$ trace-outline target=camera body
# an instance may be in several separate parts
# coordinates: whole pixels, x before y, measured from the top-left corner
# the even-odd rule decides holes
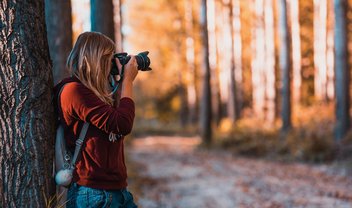
[[[148,71],[152,70],[150,67],[150,60],[148,56],[149,52],[147,51],[139,53],[135,57],[137,62],[138,68],[138,70],[144,71]],[[123,66],[127,64],[131,58],[131,56],[126,53],[117,53],[115,54],[114,55],[112,61],[111,75],[119,75],[119,71],[115,61],[115,58],[117,58],[121,64]]]

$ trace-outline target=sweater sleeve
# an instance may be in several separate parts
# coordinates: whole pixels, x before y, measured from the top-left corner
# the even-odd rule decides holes
[[[129,98],[121,98],[119,107],[115,108],[105,103],[96,96],[92,91],[87,88],[81,83],[74,82],[66,85],[63,90],[60,98],[61,104],[61,108],[64,114],[66,113],[73,117],[77,117],[84,122],[88,122],[107,133],[121,133],[122,135],[126,135],[130,133],[132,129],[135,112],[135,106],[133,100]]]

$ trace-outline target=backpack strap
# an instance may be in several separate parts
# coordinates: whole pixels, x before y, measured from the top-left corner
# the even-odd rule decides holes
[[[79,137],[76,141],[76,144],[74,153],[72,159],[71,158],[70,168],[74,168],[76,161],[78,156],[81,151],[81,149],[82,145],[85,140],[85,138],[87,131],[89,127],[89,123],[87,122],[85,122],[80,132]],[[64,87],[64,86],[69,83],[65,83],[61,88],[58,95],[58,102],[60,101],[60,97]]]
[[[76,144],[74,153],[73,157],[71,161],[71,167],[74,167],[75,164],[79,153],[81,152],[81,148],[84,141],[85,141],[85,137],[88,129],[89,127],[89,123],[85,122],[82,128],[78,139],[76,140]]]
[[[63,89],[66,84],[68,84],[69,83],[65,83],[65,84],[63,84],[58,94],[57,101],[57,107],[58,111],[62,111],[60,103],[60,99]],[[60,116],[58,116],[58,120],[60,120]],[[59,113],[60,115],[60,112]]]

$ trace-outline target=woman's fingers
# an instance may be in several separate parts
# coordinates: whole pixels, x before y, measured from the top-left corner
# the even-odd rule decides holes
[[[137,68],[138,66],[136,60],[134,56],[131,56],[131,58],[127,64],[126,63],[125,69],[125,73],[124,71],[125,75],[124,74],[125,78],[126,79],[130,79],[128,80],[133,81],[138,73],[138,68]]]

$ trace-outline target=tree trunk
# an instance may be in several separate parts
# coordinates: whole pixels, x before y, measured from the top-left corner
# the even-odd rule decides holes
[[[211,127],[212,115],[211,96],[210,75],[209,50],[208,28],[207,13],[207,0],[202,0],[201,3],[201,18],[200,18],[202,30],[203,57],[203,62],[202,85],[202,93],[200,111],[200,129],[202,138],[205,145],[210,145],[212,140],[212,129]]]
[[[180,84],[179,88],[180,104],[180,123],[182,127],[186,127],[186,126],[188,123],[188,118],[189,112],[187,98],[187,92],[185,82],[185,78],[182,73],[181,71],[179,74]],[[185,72],[185,70],[182,71]]]
[[[240,0],[231,0],[233,1],[233,5],[234,23],[233,25],[234,29],[234,37],[233,35],[235,46],[234,50],[235,68],[235,79],[237,87],[236,88],[237,100],[237,104],[235,108],[236,112],[237,118],[241,118],[242,116],[243,102],[243,73],[242,60],[243,56],[242,49],[242,36],[241,31],[242,33],[241,12],[241,7]]]
[[[52,179],[54,140],[54,114],[51,102],[51,91],[53,84],[45,23],[44,0],[30,1],[24,0],[20,2],[8,0],[0,2],[0,17],[1,21],[0,44],[1,63],[0,68],[0,123],[1,127],[0,152],[1,175],[0,180],[0,191],[2,207],[45,207],[45,197],[50,197],[56,190]]]
[[[254,34],[254,29],[241,29],[241,39],[243,43],[242,52],[242,75],[243,80],[242,82],[243,108],[248,108],[252,107],[253,97],[252,72],[252,65],[251,65],[253,57],[253,51],[251,45],[253,45],[252,41]],[[240,1],[241,14],[240,15],[242,28],[254,28],[254,24],[255,22],[253,16],[254,16],[252,10],[254,0],[246,1]]]
[[[220,113],[221,115],[221,106],[219,86],[219,76],[217,64],[218,64],[217,49],[217,39],[216,34],[217,36],[216,26],[215,22],[216,22],[215,16],[216,12],[215,0],[207,0],[207,16],[208,40],[209,60],[210,68],[212,76],[210,77],[211,89],[212,96],[211,94],[212,110],[212,117],[214,121],[218,124],[221,118]]]
[[[230,80],[229,101],[228,106],[229,104],[228,113],[233,123],[234,122],[239,119],[241,115],[240,116],[242,106],[240,97],[242,94],[240,92],[242,80],[242,54],[241,33],[240,10],[240,1],[234,1],[230,0],[228,5],[229,9],[229,18],[231,37],[231,59]]]
[[[115,40],[117,51],[118,51],[122,52],[124,47],[123,46],[123,39],[124,39],[122,31],[123,21],[123,13],[122,8],[123,4],[123,0],[115,0],[113,1],[114,5],[114,14],[115,34]]]
[[[281,105],[280,106],[282,98],[281,100],[280,94],[281,86],[280,87],[281,80],[280,63],[279,65],[280,56],[280,52],[279,54],[280,48],[280,42],[279,38],[280,36],[278,28],[279,28],[278,19],[279,19],[278,14],[278,1],[273,1],[274,21],[274,42],[275,46],[274,50],[275,58],[275,71],[274,69],[275,77],[275,119],[280,119]]]
[[[301,73],[301,41],[300,34],[299,13],[299,0],[291,0],[290,2],[289,0],[290,6],[290,10],[292,34],[292,57],[293,79],[293,91],[292,95],[294,103],[298,104],[300,102],[301,96],[301,86],[302,82]]]
[[[186,126],[188,123],[188,116],[189,112],[188,105],[187,97],[188,99],[187,92],[187,74],[188,70],[186,67],[182,67],[178,72],[179,81],[178,94],[178,95],[180,99],[180,104],[179,115],[181,127],[186,127]],[[182,40],[177,40],[177,43],[175,49],[178,54],[183,54],[182,52],[183,48],[181,47],[182,43]],[[182,57],[185,58],[186,60],[186,57]]]
[[[104,34],[114,41],[115,41],[114,31],[114,17],[113,10],[114,12],[112,0],[91,0],[91,30],[94,31],[100,32]]]
[[[315,67],[314,84],[314,90],[316,99],[320,101],[327,101],[327,94],[326,90],[327,82],[327,56],[326,58],[327,50],[327,4],[326,0],[314,0],[314,63]]]
[[[253,49],[252,70],[253,99],[253,108],[255,113],[258,118],[265,119],[265,114],[264,110],[265,106],[265,64],[265,42],[264,7],[264,0],[255,0],[254,7],[255,16],[254,31],[252,49]]]
[[[185,18],[186,41],[186,52],[187,72],[187,76],[186,80],[187,84],[186,86],[188,107],[188,122],[193,124],[196,120],[196,100],[197,94],[196,96],[195,77],[195,55],[194,40],[193,17],[193,4],[192,0],[185,0],[184,5],[185,3],[185,14],[184,18]]]
[[[275,120],[275,100],[276,96],[275,85],[275,54],[274,23],[274,17],[273,0],[266,0],[264,3],[264,12],[265,34],[265,54],[264,52],[265,60],[265,77],[264,75],[265,83],[265,110],[266,108],[265,114],[265,118],[268,124],[273,125]]]
[[[291,83],[290,76],[290,65],[291,67],[290,60],[291,55],[290,46],[290,40],[288,24],[287,11],[286,0],[278,0],[279,20],[280,44],[280,66],[282,78],[282,113],[281,111],[282,119],[282,130],[285,132],[291,128],[291,100],[290,81]]]
[[[266,121],[265,124],[273,125],[275,117],[275,99],[276,95],[275,90],[275,55],[274,28],[273,5],[271,0],[255,0],[255,27],[254,44],[252,44],[254,55],[252,71],[253,93],[253,107],[254,111],[258,117]]]
[[[231,26],[229,13],[230,9],[227,1],[223,0],[221,2],[217,2],[218,6],[217,7],[217,13],[216,17],[217,35],[216,39],[217,39],[218,68],[219,78],[219,89],[221,97],[220,96],[221,110],[222,116],[230,117],[229,113],[231,106],[230,94],[231,88],[229,82],[230,78],[231,62],[231,57],[232,45],[227,43],[231,43],[232,39],[230,30]]]
[[[300,103],[304,105],[311,105],[314,100],[314,58],[314,29],[313,31],[314,25],[314,5],[313,0],[299,0],[299,22],[300,26],[301,46],[301,54],[302,58],[301,65],[301,76],[302,78],[300,94]]]
[[[335,41],[335,70],[336,80],[335,84],[336,102],[336,127],[335,136],[337,141],[341,140],[346,134],[350,127],[350,120],[349,109],[350,105],[349,84],[350,77],[348,60],[347,27],[346,12],[347,6],[347,1],[341,0],[334,0],[335,22],[335,35],[334,39]]]
[[[69,76],[69,72],[66,66],[66,60],[72,47],[72,29],[71,6],[71,1],[53,0],[45,0],[45,15],[46,21],[49,46],[50,51],[50,55],[52,59],[53,69],[54,85],[64,78]]]
[[[327,4],[328,9],[327,14],[327,51],[327,86],[326,84],[327,92],[327,97],[328,101],[331,101],[335,99],[334,86],[334,81],[335,77],[334,70],[334,23],[335,25],[334,18],[334,10],[333,1],[328,1],[328,6]]]

